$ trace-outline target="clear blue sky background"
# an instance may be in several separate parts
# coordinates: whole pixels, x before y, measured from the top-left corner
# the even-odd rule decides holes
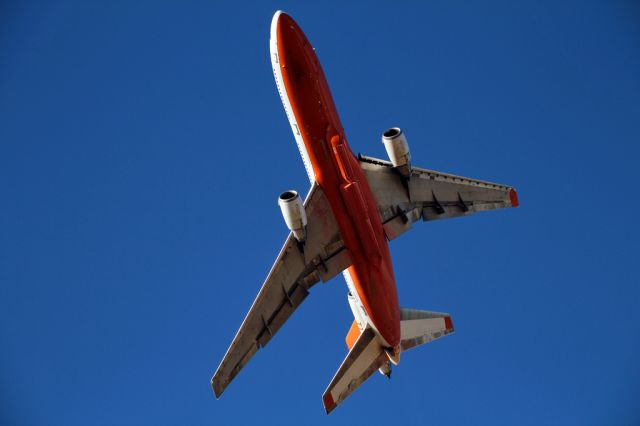
[[[0,424],[106,424],[360,424],[635,424],[640,423],[640,281],[638,277],[638,160],[640,136],[640,9],[633,1],[356,3],[246,2],[231,3],[81,2],[2,2],[0,17]],[[323,64],[353,150],[384,158],[380,132],[396,124],[407,131],[415,165],[514,185],[519,189],[521,208],[420,225],[391,244],[401,305],[453,313],[457,334],[406,354],[390,382],[377,374],[329,417],[324,414],[320,396],[347,352],[343,339],[352,321],[342,277],[317,288],[265,350],[259,352],[217,402],[208,382],[246,313],[287,234],[275,198],[291,187],[306,193],[308,182],[275,88],[268,52],[269,23],[276,9],[288,10],[309,36]]]

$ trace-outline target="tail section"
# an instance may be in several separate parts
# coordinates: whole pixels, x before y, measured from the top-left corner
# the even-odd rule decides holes
[[[412,348],[429,342],[454,332],[453,324],[450,315],[446,313],[416,310],[414,309],[401,308],[401,350],[406,351]]]
[[[366,380],[378,369],[388,362],[388,357],[372,329],[367,327],[357,338],[353,344],[347,356],[343,362],[323,395],[323,401],[325,409],[328,415],[339,404],[349,396]],[[359,332],[356,322],[354,322],[356,331]],[[354,330],[354,325],[349,334]]]
[[[401,313],[401,339],[400,348],[386,348],[382,346],[373,329],[368,326],[362,331],[355,319],[345,339],[350,351],[322,396],[325,409],[328,414],[351,394],[377,370],[387,377],[391,376],[391,363],[398,364],[400,357],[400,353],[444,336],[454,332],[453,324],[450,315],[445,313],[408,309],[402,308]]]

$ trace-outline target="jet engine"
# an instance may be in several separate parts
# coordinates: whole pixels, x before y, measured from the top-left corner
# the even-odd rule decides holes
[[[402,130],[397,127],[386,129],[382,135],[382,142],[384,145],[391,162],[398,172],[404,177],[408,179],[411,173],[411,156],[407,140]]]
[[[306,235],[307,218],[303,203],[297,192],[293,190],[283,192],[279,197],[278,201],[285,223],[298,242],[304,242]]]

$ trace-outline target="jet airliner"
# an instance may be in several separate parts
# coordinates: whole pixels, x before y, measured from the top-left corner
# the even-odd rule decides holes
[[[320,63],[312,46],[298,25],[289,15],[278,10],[272,18],[270,40],[271,59],[276,85],[311,184],[304,202],[296,191],[286,191],[279,196],[278,203],[290,232],[264,283],[211,381],[216,397],[220,396],[234,378],[260,348],[264,347],[308,295],[313,284],[327,281],[342,272],[348,288],[347,299],[355,318],[345,338],[349,352],[322,396],[325,411],[330,413],[377,370],[390,378],[392,365],[398,365],[402,352],[452,333],[454,329],[450,314],[400,307],[388,243],[412,228],[413,223],[469,215],[480,211],[519,206],[514,187],[413,167],[406,135],[398,126],[384,131],[381,138],[390,160],[354,155],[350,148]]]

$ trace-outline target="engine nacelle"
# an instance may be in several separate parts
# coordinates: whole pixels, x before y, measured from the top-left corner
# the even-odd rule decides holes
[[[390,160],[393,165],[404,178],[409,178],[411,173],[411,156],[407,140],[401,129],[397,127],[386,129],[382,136],[382,142],[384,145]]]
[[[297,241],[304,242],[306,235],[307,218],[303,203],[297,192],[293,190],[282,192],[278,199],[278,203],[281,209],[286,225],[293,234]]]

